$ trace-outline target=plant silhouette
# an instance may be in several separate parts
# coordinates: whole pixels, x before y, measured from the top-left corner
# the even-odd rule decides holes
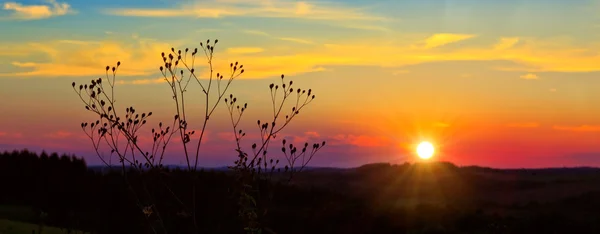
[[[300,112],[315,99],[312,89],[295,88],[293,81],[286,81],[283,74],[280,78],[280,84],[273,83],[269,85],[273,114],[267,121],[257,121],[261,141],[251,144],[251,150],[245,150],[242,146],[242,139],[247,133],[240,128],[239,124],[248,106],[247,102],[243,104],[232,94],[226,95],[234,80],[238,79],[245,71],[244,65],[236,61],[230,64],[227,73],[215,72],[213,66],[213,57],[217,40],[199,43],[201,48],[178,50],[172,47],[170,52],[161,54],[163,64],[159,69],[171,92],[176,111],[168,126],[159,121],[158,127],[151,129],[153,142],[149,150],[142,147],[139,136],[140,130],[147,124],[153,112],[140,112],[132,106],[126,106],[124,112],[116,105],[114,88],[117,84],[116,76],[121,63],[117,61],[116,66],[106,66],[106,77],[92,80],[87,84],[72,83],[72,87],[84,104],[86,110],[95,114],[98,119],[94,121],[81,123],[81,127],[90,140],[97,155],[107,167],[113,167],[112,158],[116,155],[124,179],[135,202],[153,233],[168,233],[168,216],[189,217],[191,224],[190,233],[197,233],[201,231],[197,218],[198,176],[199,160],[208,124],[220,103],[224,103],[228,111],[235,139],[237,158],[231,168],[238,184],[231,190],[237,198],[238,210],[246,232],[256,233],[271,229],[262,226],[260,220],[267,213],[269,201],[274,196],[268,184],[291,181],[295,173],[301,172],[324,145],[325,141],[311,144],[307,142],[299,147],[282,139],[282,149],[286,164],[283,171],[287,176],[273,177],[281,172],[279,161],[268,154],[270,144]],[[167,146],[175,136],[179,137],[186,164],[186,170],[190,191],[174,191],[168,181],[171,176],[163,163]],[[188,88],[190,84],[198,84],[204,103],[204,111],[199,118],[189,117]],[[194,67],[198,53],[204,54],[208,64],[208,78],[202,79]],[[198,132],[190,129],[189,121],[197,119],[201,120],[201,127]],[[170,199],[167,203],[161,195],[164,191],[168,191]],[[102,150],[103,146],[111,149],[107,158]],[[266,200],[261,194],[268,194]]]

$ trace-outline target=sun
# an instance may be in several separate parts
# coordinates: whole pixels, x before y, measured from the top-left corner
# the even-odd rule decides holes
[[[419,143],[416,150],[419,157],[423,159],[428,159],[432,157],[434,153],[435,150],[433,145],[429,142],[424,141],[424,142]]]

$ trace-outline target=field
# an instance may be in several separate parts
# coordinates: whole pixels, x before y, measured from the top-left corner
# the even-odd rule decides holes
[[[282,234],[311,233],[434,233],[600,233],[600,168],[569,168],[508,170],[476,167],[459,167],[450,163],[424,163],[392,165],[383,163],[366,165],[356,168],[313,168],[295,175],[291,184],[259,183],[261,193],[256,202],[260,205],[261,225]],[[160,227],[172,233],[195,233],[185,209],[191,202],[190,183],[197,183],[196,212],[199,231],[203,233],[243,233],[243,223],[239,217],[240,206],[235,193],[238,183],[230,171],[221,168],[196,172],[175,169],[163,171],[165,176],[160,180],[152,173],[128,173],[129,182],[125,182],[121,173],[88,168],[77,158],[37,156],[26,151],[0,155],[0,183],[9,189],[0,194],[0,230],[4,233],[37,233],[41,210],[45,213],[43,233],[67,233],[67,229],[51,228],[62,227],[100,233],[153,233],[149,229]],[[144,201],[160,205],[162,222],[158,222],[158,215],[146,216],[136,204],[128,184],[140,187],[143,181],[149,194]],[[182,201],[172,198],[172,193],[181,195]],[[275,174],[275,180],[282,174]]]
[[[30,234],[34,233],[39,234],[62,234],[69,233],[73,234],[84,233],[82,232],[74,231],[68,232],[68,230],[54,227],[45,226],[41,226],[37,224],[30,222],[35,219],[35,214],[31,208],[22,206],[0,205],[0,234]],[[25,221],[31,221],[29,222],[23,222]]]

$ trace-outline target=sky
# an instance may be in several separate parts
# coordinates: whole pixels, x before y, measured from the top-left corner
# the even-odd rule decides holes
[[[260,141],[256,120],[267,121],[272,114],[269,84],[280,82],[280,74],[294,81],[294,87],[312,90],[316,97],[276,139],[270,154],[278,158],[281,138],[297,143],[326,141],[327,145],[316,155],[310,166],[350,167],[377,162],[401,163],[419,161],[415,154],[416,145],[422,141],[431,141],[437,150],[433,160],[448,161],[460,165],[478,165],[498,168],[600,166],[600,0],[543,1],[523,0],[396,0],[302,1],[280,0],[139,0],[131,1],[19,0],[1,2],[0,16],[0,150],[25,149],[73,154],[85,157],[89,165],[100,163],[90,140],[81,129],[80,123],[95,120],[71,87],[72,81],[82,84],[106,75],[104,67],[121,62],[117,75],[116,93],[119,111],[133,105],[139,112],[154,112],[140,134],[150,140],[150,129],[161,121],[170,122],[176,110],[169,87],[158,68],[162,65],[161,52],[198,47],[200,42],[218,39],[213,60],[216,72],[228,73],[230,61],[242,63],[246,72],[234,80],[228,92],[249,105],[240,125],[248,135],[241,143],[249,151],[252,143]],[[201,166],[230,166],[236,158],[232,127],[225,105],[219,105],[208,124],[200,156]],[[203,119],[203,95],[197,84],[192,82],[188,93],[190,129],[199,130]],[[183,164],[181,141],[173,140],[168,148],[166,163]],[[205,83],[209,74],[204,57],[198,56],[197,68]]]

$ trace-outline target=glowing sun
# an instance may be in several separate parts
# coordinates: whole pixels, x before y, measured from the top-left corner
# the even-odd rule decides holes
[[[435,150],[433,145],[430,143],[425,141],[420,143],[419,144],[416,150],[419,157],[423,159],[428,159],[432,157],[434,153]]]

